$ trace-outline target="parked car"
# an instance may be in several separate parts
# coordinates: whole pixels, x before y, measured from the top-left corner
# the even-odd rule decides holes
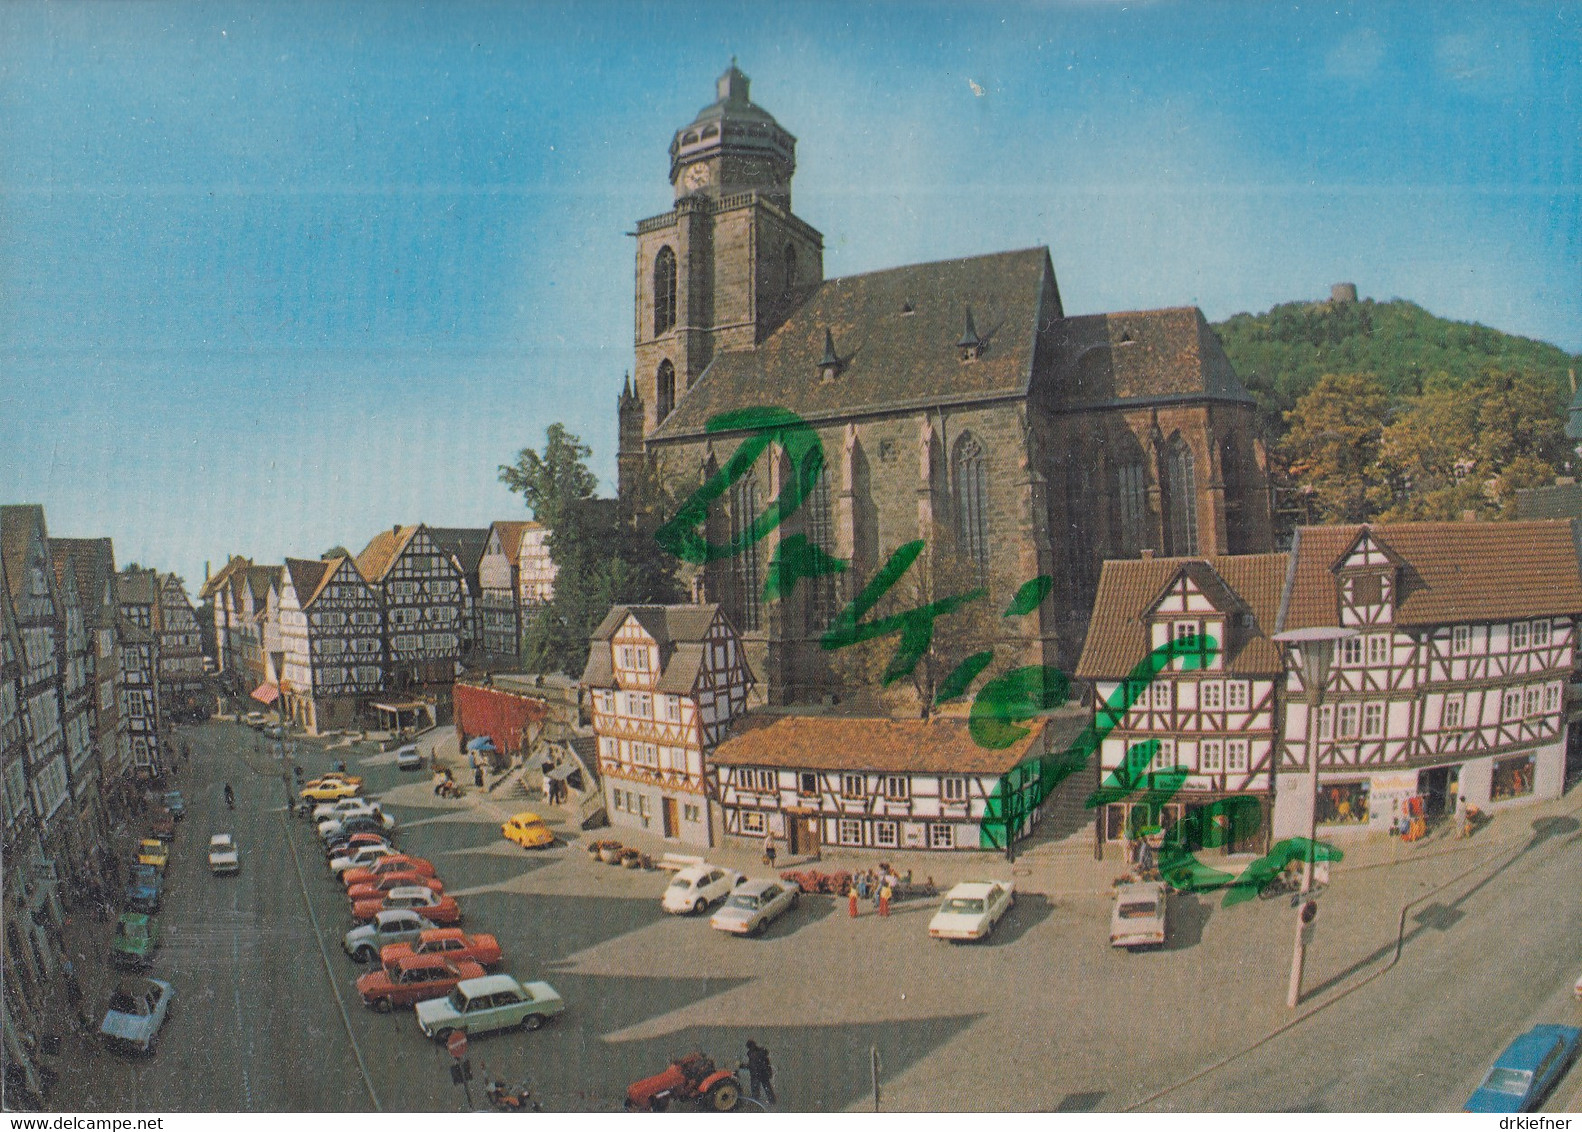
[[[360,901],[352,905],[353,919],[362,922],[370,921],[379,911],[395,909],[410,909],[418,911],[437,925],[450,926],[460,923],[461,913],[459,906],[453,897],[440,895],[425,887],[409,886],[394,889],[381,897]]]
[[[502,950],[495,936],[485,933],[469,935],[457,928],[436,928],[421,932],[416,939],[408,943],[392,943],[383,948],[380,954],[381,961],[386,964],[405,955],[439,955],[449,959],[468,959],[486,968],[496,966],[502,959]]]
[[[540,816],[532,812],[520,812],[502,824],[502,837],[526,849],[540,848],[555,844],[555,835],[549,829]]]
[[[374,814],[382,811],[382,805],[376,800],[359,796],[354,796],[316,805],[311,812],[311,817],[316,823],[329,819],[336,819],[357,814]]]
[[[1492,1068],[1465,1104],[1464,1111],[1484,1113],[1525,1112],[1536,1108],[1576,1058],[1582,1039],[1582,1029],[1560,1025],[1537,1025],[1514,1040],[1496,1059]]]
[[[110,960],[114,966],[136,968],[149,966],[159,945],[159,921],[148,914],[137,912],[125,912],[119,917],[111,943]]]
[[[305,800],[316,802],[332,801],[357,794],[360,790],[360,786],[337,779],[320,779],[309,783],[299,792],[299,796]]]
[[[978,940],[988,937],[998,922],[1014,904],[1015,896],[1013,882],[969,881],[957,884],[947,892],[938,910],[929,923],[928,932],[931,937],[956,942]]]
[[[407,770],[422,769],[424,762],[424,757],[416,745],[408,745],[398,748],[395,759],[398,770]]]
[[[347,897],[354,902],[375,898],[401,887],[426,887],[438,894],[444,894],[444,882],[433,875],[426,876],[412,870],[402,870],[360,883],[347,889]]]
[[[151,866],[162,871],[168,865],[169,851],[165,842],[157,838],[145,838],[140,841],[137,853],[137,863]]]
[[[709,905],[724,898],[746,878],[737,871],[706,863],[682,868],[666,887],[661,903],[664,910],[674,914],[701,913]]]
[[[162,894],[162,876],[159,870],[151,865],[139,864],[132,866],[125,894],[125,902],[128,908],[134,911],[149,913],[155,913],[159,910]]]
[[[419,1003],[415,1010],[419,1028],[427,1036],[443,1043],[457,1030],[471,1035],[514,1027],[537,1030],[552,1016],[565,1010],[564,1000],[547,982],[537,981],[523,984],[508,974],[461,980],[447,996]]]
[[[162,808],[149,818],[147,832],[150,836],[167,843],[174,840],[176,832],[176,818],[169,810]]]
[[[348,874],[359,872],[366,874],[372,868],[387,859],[405,857],[385,839],[337,842],[341,851],[330,859],[330,869],[345,880]],[[377,835],[359,834],[354,837],[377,837]]]
[[[390,815],[381,811],[353,814],[344,818],[330,818],[318,823],[317,830],[321,838],[326,842],[343,834],[358,832],[388,832],[396,827],[396,820]]]
[[[167,1016],[174,994],[172,986],[163,980],[148,978],[127,978],[120,981],[110,995],[105,1016],[98,1032],[108,1046],[135,1049],[151,1054],[155,1051],[159,1031]]]
[[[365,1005],[387,1014],[393,1007],[414,1005],[420,1001],[445,995],[462,979],[480,977],[485,973],[480,965],[468,960],[453,961],[438,955],[408,955],[386,963],[380,968],[359,977],[355,986]]]
[[[382,846],[393,851],[398,851],[387,833],[364,830],[341,834],[326,841],[325,846],[326,861],[333,862],[338,858],[353,855],[358,849],[375,845]]]
[[[418,938],[421,932],[435,929],[434,923],[416,911],[404,909],[379,911],[371,922],[353,928],[343,936],[343,950],[358,963],[365,963],[380,957],[383,947],[398,943],[410,942]]]
[[[377,856],[371,863],[364,867],[354,867],[344,870],[339,874],[345,887],[349,889],[354,885],[374,880],[394,872],[409,871],[425,877],[436,876],[434,865],[428,860],[401,853]]]
[[[364,785],[364,779],[360,776],[351,774],[343,770],[337,769],[325,772],[307,783],[307,785],[336,781],[347,783],[356,786]]]
[[[209,869],[214,876],[239,873],[239,852],[233,836],[229,833],[218,833],[211,836],[208,853]]]
[[[739,934],[761,935],[772,921],[798,905],[800,889],[794,882],[774,880],[748,879],[733,889],[726,898],[723,905],[713,914],[710,924],[713,929]]]
[[[166,791],[163,797],[164,806],[178,821],[186,816],[186,809],[183,794],[178,790]]]
[[[1161,946],[1166,940],[1168,909],[1168,895],[1165,885],[1160,882],[1135,882],[1117,886],[1111,919],[1110,942],[1112,947],[1132,948]]]

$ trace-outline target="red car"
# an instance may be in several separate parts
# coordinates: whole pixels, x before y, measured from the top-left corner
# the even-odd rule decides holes
[[[411,909],[438,925],[449,926],[457,924],[461,921],[461,910],[453,897],[440,895],[425,887],[403,886],[392,890],[381,899],[371,898],[352,903],[353,920],[364,922],[371,921],[378,912],[385,910]]]
[[[423,875],[414,871],[400,870],[351,887],[346,893],[353,902],[372,898],[402,887],[423,887],[431,889],[440,895],[444,893],[444,883],[436,877]]]
[[[481,977],[485,972],[477,963],[467,960],[450,961],[442,956],[419,955],[400,958],[358,978],[356,987],[365,1004],[382,1013],[389,1012],[393,1008],[410,1006],[418,1002],[447,995],[460,980]]]
[[[417,940],[410,943],[394,943],[385,945],[381,951],[381,961],[387,965],[408,955],[433,955],[452,960],[470,960],[487,968],[498,964],[502,958],[502,950],[495,936],[484,933],[468,935],[458,928],[438,928],[421,931]]]
[[[335,839],[326,844],[326,856],[332,860],[336,856],[353,852],[356,848],[367,845],[391,845],[390,839],[382,834],[365,832],[353,834],[344,839]]]
[[[408,871],[424,876],[435,876],[435,870],[433,864],[427,860],[403,854],[396,854],[382,858],[371,865],[347,870],[341,874],[341,878],[348,889],[355,885],[371,881],[391,872]]]

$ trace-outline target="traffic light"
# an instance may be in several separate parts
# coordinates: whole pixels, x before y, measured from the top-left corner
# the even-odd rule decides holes
[[[1318,904],[1314,901],[1309,900],[1303,905],[1300,912],[1300,918],[1302,925],[1311,924],[1316,918],[1318,910]]]

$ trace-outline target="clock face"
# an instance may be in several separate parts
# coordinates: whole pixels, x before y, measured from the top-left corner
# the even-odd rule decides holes
[[[697,190],[708,184],[710,177],[710,168],[705,164],[696,164],[689,167],[684,173],[684,183],[689,190]]]

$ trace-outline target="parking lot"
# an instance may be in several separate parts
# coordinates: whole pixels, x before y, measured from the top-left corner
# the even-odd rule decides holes
[[[696,1048],[733,1067],[751,1036],[771,1052],[781,1108],[804,1112],[871,1108],[873,1057],[877,1053],[883,1109],[1110,1109],[1130,1106],[1257,1041],[1290,1018],[1283,1006],[1291,915],[1280,901],[1225,908],[1209,897],[1178,896],[1169,941],[1157,952],[1130,954],[1108,948],[1109,896],[1092,882],[1103,866],[1035,851],[1013,867],[997,856],[969,855],[953,867],[1019,883],[1019,901],[987,942],[955,947],[926,937],[934,900],[901,901],[885,919],[866,906],[854,921],[843,898],[809,896],[756,940],[711,931],[705,918],[667,916],[658,905],[668,872],[623,869],[591,860],[582,835],[551,810],[510,798],[435,799],[426,774],[395,769],[393,752],[325,751],[304,742],[297,756],[309,777],[343,757],[398,819],[401,850],[430,859],[464,910],[464,929],[494,933],[504,948],[503,972],[552,983],[568,1009],[540,1032],[486,1035],[471,1042],[477,1105],[484,1076],[531,1081],[546,1110],[618,1110],[627,1085]],[[177,986],[176,1010],[159,1054],[145,1061],[84,1052],[90,1071],[74,1084],[79,1108],[458,1111],[467,1098],[449,1079],[450,1056],[420,1034],[410,1009],[381,1016],[362,1006],[352,985],[362,971],[338,946],[351,916],[308,822],[286,813],[282,766],[259,736],[236,724],[212,723],[193,732],[194,762],[184,774],[190,812],[176,843],[158,974]],[[1393,935],[1398,896],[1419,891],[1446,870],[1446,862],[1430,859],[1338,878],[1308,982],[1325,996],[1366,975],[1373,933]],[[1354,1108],[1455,1108],[1465,1069],[1443,1058],[1401,1078],[1392,1095],[1356,1095]],[[542,811],[560,838],[552,848],[526,852],[500,837],[500,821],[525,807]],[[1533,993],[1516,973],[1467,990],[1469,1008],[1486,1000],[1494,1013],[1524,1010]],[[237,878],[209,877],[202,858],[209,831],[232,828],[242,846],[242,871]],[[1435,933],[1434,945],[1479,949],[1483,920],[1498,928],[1501,910],[1469,900],[1456,932]],[[1389,1027],[1328,1010],[1306,1026],[1342,1025],[1349,1043],[1399,1044]],[[1269,1099],[1245,1082],[1212,1107],[1267,1107]],[[1528,898],[1514,869],[1489,899]],[[1541,867],[1575,868],[1575,840]],[[222,782],[236,786],[237,812],[224,810]],[[719,855],[724,864],[755,865],[741,851]],[[1575,907],[1556,928],[1575,931]]]

